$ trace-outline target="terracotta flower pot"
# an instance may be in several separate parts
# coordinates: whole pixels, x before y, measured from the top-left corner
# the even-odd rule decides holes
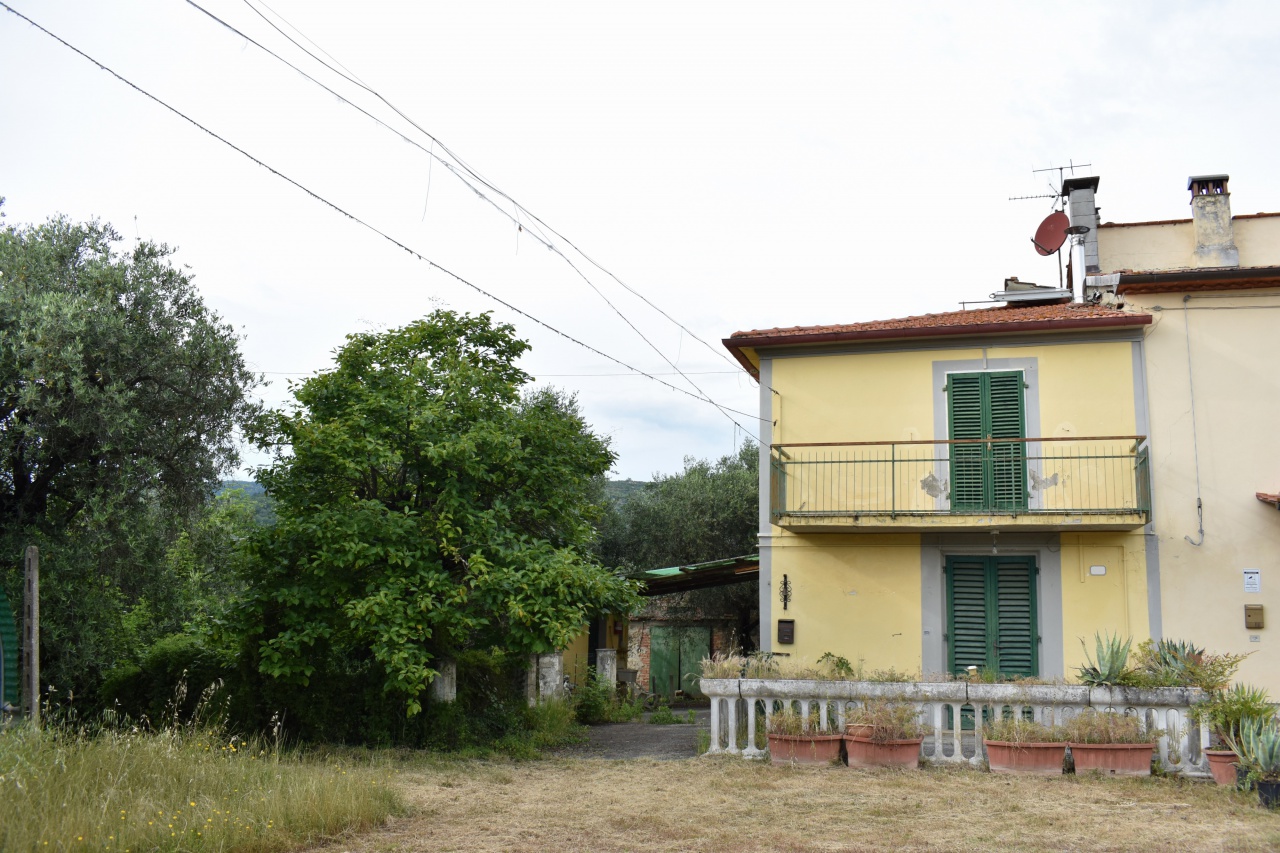
[[[1027,775],[1062,775],[1066,743],[1021,743],[984,740],[987,752],[988,761],[990,772]]]
[[[771,762],[822,765],[828,764],[839,758],[842,734],[786,735],[771,733],[767,735]]]
[[[1209,769],[1216,783],[1225,786],[1237,786],[1237,770],[1236,765],[1238,758],[1232,750],[1205,750],[1205,755],[1208,761]]]
[[[851,737],[844,737],[849,767],[868,767],[885,766],[905,768],[917,768],[920,757],[920,749],[923,738],[892,740],[878,744],[867,737]]]
[[[871,738],[874,732],[874,725],[857,723],[846,724],[845,733],[846,737],[854,737]]]
[[[1075,763],[1077,773],[1095,770],[1107,775],[1136,776],[1149,776],[1152,754],[1155,747],[1155,743],[1133,744],[1081,744],[1073,742],[1069,744]]]

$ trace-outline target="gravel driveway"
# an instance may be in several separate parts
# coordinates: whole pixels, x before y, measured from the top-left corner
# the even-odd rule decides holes
[[[654,725],[644,722],[603,724],[590,727],[588,741],[565,749],[557,754],[565,757],[611,759],[651,758],[661,760],[676,760],[696,757],[697,731],[709,729],[710,710],[702,709],[695,712],[696,723]]]

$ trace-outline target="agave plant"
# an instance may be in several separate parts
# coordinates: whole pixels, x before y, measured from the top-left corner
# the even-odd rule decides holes
[[[1280,781],[1280,725],[1274,717],[1246,717],[1240,722],[1238,737],[1228,736],[1224,739],[1240,758],[1241,763],[1249,769],[1251,774],[1264,781]]]
[[[1118,635],[1102,635],[1095,633],[1096,659],[1090,657],[1082,637],[1081,642],[1085,653],[1086,665],[1077,669],[1081,683],[1091,686],[1108,686],[1120,683],[1126,668],[1132,639],[1125,639],[1122,643]]]

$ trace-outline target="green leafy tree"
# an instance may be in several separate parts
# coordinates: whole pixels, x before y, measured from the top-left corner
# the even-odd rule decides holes
[[[714,462],[686,457],[682,472],[669,475],[655,474],[653,481],[621,500],[610,501],[593,547],[600,561],[636,577],[651,569],[698,563],[756,553],[758,545],[758,447],[747,440],[736,454],[724,456]],[[687,617],[732,614],[737,618],[737,642],[748,650],[754,646],[758,620],[758,591],[755,582],[741,583],[665,596],[661,604],[667,617]]]
[[[129,252],[118,251],[119,235],[106,223],[75,223],[60,216],[38,226],[0,226],[0,552],[0,580],[18,601],[22,547],[31,543],[42,547],[42,661],[44,678],[66,693],[86,691],[110,667],[129,654],[142,624],[153,636],[182,628],[181,600],[166,571],[165,552],[209,497],[220,473],[237,462],[236,430],[258,412],[247,396],[256,379],[245,367],[234,332],[204,305],[188,274],[172,265],[170,248],[142,240]]]
[[[736,454],[724,456],[714,462],[685,457],[683,472],[669,475],[655,474],[653,481],[624,499],[612,502],[595,547],[602,563],[637,571],[703,562],[756,553],[758,538],[758,447],[746,441]]]
[[[258,669],[276,683],[302,687],[339,684],[345,676],[378,688],[410,716],[419,712],[437,662],[469,648],[497,647],[530,654],[562,648],[593,615],[604,610],[627,611],[637,603],[632,585],[583,556],[596,511],[589,499],[614,459],[605,441],[589,432],[572,398],[545,389],[520,396],[528,377],[514,363],[529,346],[491,318],[436,311],[426,319],[389,332],[352,334],[337,354],[335,368],[295,387],[296,408],[264,417],[256,435],[277,457],[259,477],[274,502],[277,523],[261,530],[253,542],[249,600],[243,622]],[[304,704],[296,691],[289,703]]]

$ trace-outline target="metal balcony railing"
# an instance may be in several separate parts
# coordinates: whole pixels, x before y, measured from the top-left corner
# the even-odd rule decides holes
[[[1121,515],[1150,517],[1150,468],[1145,435],[1080,438],[1049,437],[1014,439],[774,444],[771,450],[771,507],[775,521],[856,519],[864,516],[1023,515]]]

